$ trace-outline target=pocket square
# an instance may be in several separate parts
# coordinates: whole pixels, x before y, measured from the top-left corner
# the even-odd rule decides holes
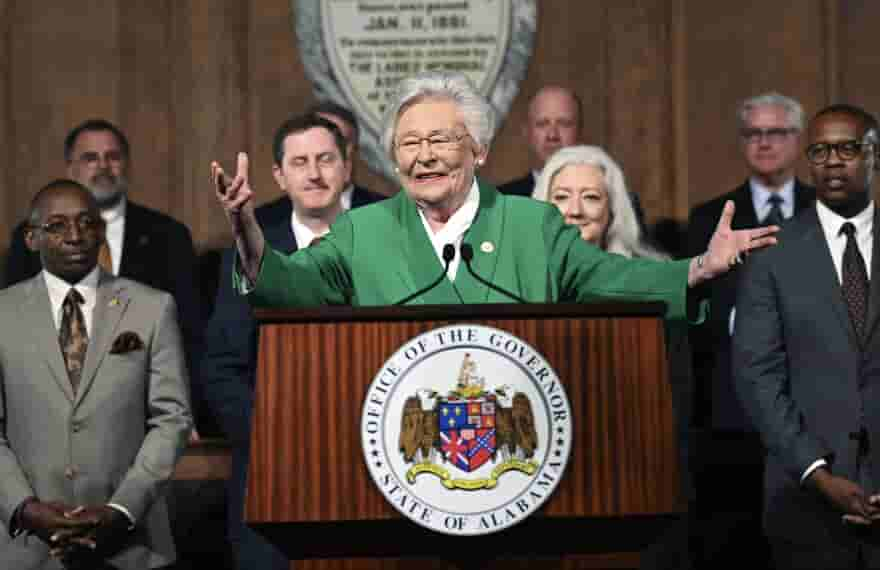
[[[133,351],[144,349],[144,343],[137,333],[129,331],[120,333],[114,341],[110,350],[110,354],[122,354]]]

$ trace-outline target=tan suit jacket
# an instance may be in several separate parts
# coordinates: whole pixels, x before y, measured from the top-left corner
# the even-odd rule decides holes
[[[42,274],[0,292],[0,462],[0,568],[33,569],[58,569],[62,567],[48,556],[47,546],[34,536],[10,536],[9,527],[14,510],[27,496],[64,501],[73,505],[115,503],[124,506],[138,522],[128,545],[109,562],[120,569],[151,568],[171,564],[176,558],[163,491],[186,444],[192,424],[187,375],[175,304],[171,296],[133,281],[101,273],[89,344],[79,389],[73,394],[59,346],[46,285]],[[123,332],[134,332],[143,342],[143,348],[119,354],[110,353],[114,340]]]

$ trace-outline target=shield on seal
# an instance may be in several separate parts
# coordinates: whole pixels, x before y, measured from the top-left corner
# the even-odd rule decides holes
[[[495,415],[496,403],[493,399],[482,397],[453,400],[444,398],[440,400],[437,417],[442,451],[446,460],[465,472],[472,472],[479,468],[494,455],[496,447]]]

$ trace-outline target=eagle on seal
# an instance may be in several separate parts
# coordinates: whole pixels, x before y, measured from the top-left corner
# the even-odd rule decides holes
[[[538,440],[532,408],[528,397],[521,392],[515,393],[511,399],[508,387],[496,390],[499,400],[499,405],[496,411],[496,450],[501,450],[505,456],[514,456],[518,448],[521,452],[523,457],[527,459],[533,457],[538,444]]]
[[[401,421],[401,426],[399,440],[399,447],[402,452],[406,462],[412,462],[419,450],[422,461],[428,461],[432,449],[440,449],[441,446],[437,416],[437,408],[436,393],[429,391],[419,391],[419,395],[411,397],[405,400]]]

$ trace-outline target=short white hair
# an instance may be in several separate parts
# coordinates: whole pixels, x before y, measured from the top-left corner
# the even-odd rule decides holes
[[[748,115],[752,110],[762,107],[775,107],[782,108],[787,114],[790,128],[794,128],[799,132],[803,132],[805,125],[803,106],[796,100],[776,92],[769,92],[752,97],[745,100],[741,103],[738,109],[738,116],[740,128],[746,127]]]
[[[496,123],[496,116],[493,108],[477,90],[466,76],[460,73],[438,72],[423,72],[401,80],[397,87],[393,100],[384,113],[382,124],[382,146],[393,162],[395,162],[393,149],[394,137],[400,115],[410,106],[422,100],[433,98],[450,100],[458,106],[469,135],[487,152],[493,139]]]
[[[559,148],[547,161],[536,183],[532,198],[539,200],[549,202],[551,186],[557,174],[567,166],[581,164],[596,167],[602,172],[609,203],[610,222],[602,241],[605,250],[628,257],[639,257],[657,259],[668,259],[668,256],[660,252],[644,241],[622,170],[616,162],[601,147],[586,145]]]

